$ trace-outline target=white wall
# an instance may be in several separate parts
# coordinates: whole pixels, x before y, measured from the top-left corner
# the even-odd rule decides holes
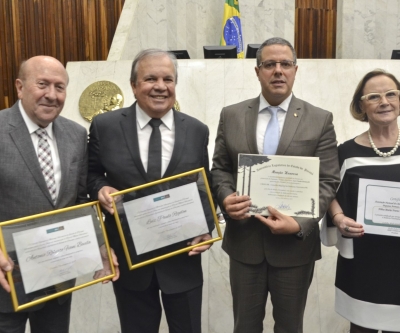
[[[338,0],[337,42],[337,58],[350,59],[391,59],[391,54],[393,49],[400,49],[400,1],[396,0]]]
[[[192,59],[203,59],[203,45],[218,45],[221,37],[223,9],[223,0],[195,0],[191,1],[181,0],[126,0],[109,55],[108,60],[117,60],[132,59],[142,49],[154,47],[170,50],[187,49]],[[336,59],[390,59],[392,50],[400,48],[400,0],[337,0],[337,22]],[[295,0],[239,0],[244,44],[261,43],[268,38],[276,36],[285,38],[294,44],[295,16]]]
[[[178,67],[179,79],[177,87],[177,98],[183,112],[194,116],[208,125],[210,129],[210,155],[212,154],[214,142],[220,111],[224,106],[257,96],[260,92],[259,83],[254,71],[255,59],[237,59],[191,60],[178,60]],[[368,71],[378,68],[383,68],[395,74],[400,73],[400,62],[391,60],[341,59],[298,59],[298,69],[294,86],[294,93],[297,97],[305,99],[315,105],[333,112],[335,128],[339,142],[350,139],[366,129],[366,124],[353,120],[349,112],[349,105],[356,86],[363,75]],[[131,105],[134,100],[129,81],[132,60],[122,61],[74,62],[68,62],[67,68],[70,78],[70,82],[67,91],[68,95],[62,115],[74,120],[88,128],[90,124],[80,116],[78,110],[79,98],[83,91],[89,84],[101,80],[109,80],[115,83],[122,89],[125,99],[124,106]]]
[[[126,0],[108,58],[108,60],[118,60],[133,59],[140,50],[155,47],[167,50],[174,50],[187,49],[192,59],[203,59],[203,45],[219,45],[221,39],[224,0],[194,0],[190,1],[182,0]],[[294,44],[294,0],[239,0],[244,44],[261,43],[268,38],[275,36],[284,37]]]

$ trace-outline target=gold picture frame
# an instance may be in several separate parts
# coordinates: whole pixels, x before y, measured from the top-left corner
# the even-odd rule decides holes
[[[204,168],[199,168],[193,170],[155,181],[117,192],[111,194],[114,198],[113,202],[114,216],[129,269],[132,270],[183,253],[188,252],[194,248],[204,245],[211,244],[222,239],[222,234],[216,213],[212,196]],[[138,252],[133,238],[124,206],[128,202],[139,200],[163,193],[179,190],[184,186],[196,183],[199,196],[208,228],[208,233],[211,233],[210,228],[212,219],[214,229],[217,234],[209,240],[201,242],[195,245],[183,245],[187,240],[180,240],[176,243],[172,243],[162,247],[143,253]],[[160,197],[169,197],[169,193]],[[156,201],[160,196],[151,200]],[[127,195],[130,198],[126,199]],[[188,237],[192,239],[195,237]]]
[[[75,291],[114,278],[116,273],[114,266],[110,264],[111,274],[105,272],[101,269],[79,275],[79,269],[73,266],[79,263],[70,258],[78,258],[71,252],[85,252],[84,248],[87,244],[92,249],[96,246],[104,245],[109,262],[112,263],[111,252],[104,224],[102,212],[98,201],[87,203],[7,221],[0,222],[0,246],[6,258],[14,260],[14,269],[6,273],[11,290],[10,294],[13,307],[16,312],[32,307],[45,302],[71,293]],[[22,261],[36,261],[32,264],[38,266],[46,262],[56,268],[56,279],[63,279],[57,275],[61,272],[67,277],[77,273],[77,277],[41,288],[41,283],[51,282],[46,274],[43,278],[46,282],[33,280],[28,282],[31,278],[31,271],[23,271]],[[50,240],[36,239],[31,236],[40,231],[48,234],[60,231],[63,236],[57,235],[59,241]],[[93,222],[93,228],[88,231],[82,230],[80,235],[74,234],[68,234],[70,226],[84,229],[80,221],[84,221],[86,226]],[[37,245],[25,248],[21,247],[21,239],[21,234],[29,239]],[[99,253],[91,251],[88,257],[93,256],[97,258],[97,264],[99,264],[99,258],[103,262],[99,247]],[[80,244],[75,243],[79,249],[72,249],[71,242],[81,238]],[[59,250],[57,254],[53,247],[56,242]],[[101,274],[99,278],[93,279],[96,273]],[[52,227],[60,224],[64,226],[53,228]],[[36,274],[42,269],[38,267]],[[81,260],[81,267],[85,260]],[[64,255],[68,250],[70,253]],[[17,256],[22,253],[22,256]]]

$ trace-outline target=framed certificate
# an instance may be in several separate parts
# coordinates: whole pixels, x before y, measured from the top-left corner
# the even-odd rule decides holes
[[[199,246],[209,244],[222,239],[222,236],[204,168],[198,169],[121,191],[113,193],[114,214],[128,266],[132,270],[181,253],[188,252],[192,249]],[[194,245],[190,245],[191,240],[206,234],[212,234],[211,239]]]
[[[400,183],[396,182],[366,179],[360,178],[359,181],[358,204],[357,209],[357,222],[363,224],[365,232],[366,233],[390,236],[400,237]]]
[[[286,156],[272,155],[271,156],[250,154],[239,154],[238,159],[238,165],[237,188],[239,195],[247,195],[251,197],[251,204],[249,214],[253,215],[258,214],[267,216],[269,213],[266,206],[271,206],[278,210],[282,213],[290,216],[316,218],[319,214],[319,157]]]
[[[112,279],[115,275],[114,266],[110,267],[111,271],[104,269],[103,261],[112,262],[110,250],[98,201],[21,218],[0,223],[0,246],[6,257],[12,260],[14,264],[13,270],[7,273],[8,282],[11,288],[11,297],[13,305],[15,311],[23,310],[49,300],[102,281]]]

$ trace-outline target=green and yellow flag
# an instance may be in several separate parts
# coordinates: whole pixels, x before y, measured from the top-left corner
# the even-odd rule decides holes
[[[241,26],[239,6],[239,0],[225,0],[224,9],[224,14],[223,19],[222,30],[221,45],[236,45],[237,49],[237,58],[244,58],[244,49],[242,31]]]

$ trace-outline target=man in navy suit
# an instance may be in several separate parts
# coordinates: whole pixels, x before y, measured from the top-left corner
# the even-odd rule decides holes
[[[173,109],[177,79],[177,63],[175,57],[170,53],[155,49],[139,52],[132,64],[131,83],[136,102],[129,107],[103,114],[95,117],[90,130],[88,187],[91,198],[99,200],[106,212],[106,224],[111,245],[117,254],[120,265],[121,275],[119,280],[113,284],[123,333],[131,332],[158,333],[161,316],[160,292],[170,332],[182,333],[201,332],[202,271],[200,253],[208,249],[209,245],[197,247],[187,254],[182,254],[130,271],[127,264],[113,216],[111,193],[150,182],[155,179],[149,176],[149,166],[153,161],[149,157],[153,121],[162,122],[159,127],[161,135],[161,174],[157,178],[171,176],[198,168],[204,167],[208,176],[209,164],[207,148],[209,132],[207,126],[195,119]],[[192,239],[191,245],[211,239],[211,235],[207,233]],[[208,219],[210,231],[213,222]]]

